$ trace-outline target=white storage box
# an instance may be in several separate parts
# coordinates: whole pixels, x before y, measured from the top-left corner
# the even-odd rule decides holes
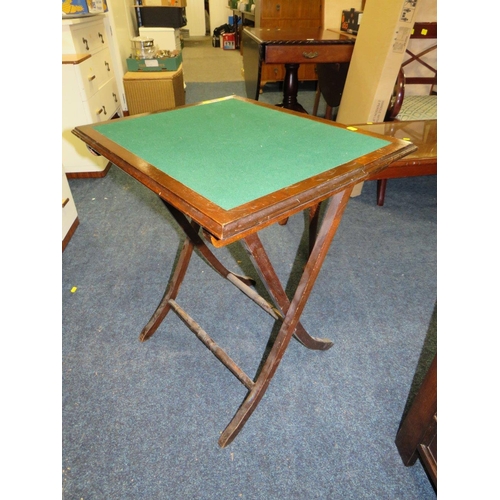
[[[157,46],[159,50],[168,50],[170,51],[177,50],[181,51],[181,44],[180,29],[176,29],[167,27],[141,27],[139,29],[140,36],[143,36],[153,38],[155,46]]]

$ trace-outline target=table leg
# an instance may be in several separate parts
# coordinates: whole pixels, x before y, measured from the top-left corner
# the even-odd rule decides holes
[[[319,203],[309,209],[309,254],[311,253],[315,243],[317,232],[317,227],[318,227],[321,204]]]
[[[153,335],[171,308],[170,301],[176,297],[188,267],[189,262],[191,258],[194,246],[190,239],[186,239],[183,246],[178,262],[170,282],[161,301],[152,317],[142,331],[139,337],[140,342],[146,341]]]
[[[255,233],[244,239],[245,245],[253,261],[254,267],[258,272],[267,290],[273,299],[278,309],[274,309],[256,292],[248,287],[255,285],[255,281],[249,277],[239,275],[226,269],[209,249],[198,233],[199,226],[189,222],[182,213],[165,203],[167,207],[190,240],[207,261],[222,276],[227,279],[276,319],[283,320],[289,307],[290,302],[268,257],[257,234]],[[334,344],[329,340],[312,337],[299,322],[294,335],[302,344],[310,349],[319,350],[327,350]],[[319,208],[319,204],[311,208],[309,235],[310,252],[312,250],[316,238]]]
[[[254,285],[255,281],[251,278],[245,276],[241,276],[231,272],[212,254],[201,238],[198,233],[200,226],[193,222],[190,223],[184,215],[175,208],[164,202],[167,208],[181,227],[187,236],[182,249],[178,262],[166,291],[155,312],[147,324],[142,331],[139,338],[142,341],[149,339],[155,332],[171,308],[171,303],[176,297],[187,270],[188,266],[195,245],[205,258],[214,268],[218,272],[224,277],[230,280],[234,280],[236,285],[239,281],[247,286]]]
[[[278,106],[288,109],[294,110],[299,112],[308,113],[297,101],[298,87],[299,83],[298,76],[298,69],[300,65],[296,63],[287,63],[285,66],[285,76],[283,84],[284,88],[283,102]]]
[[[377,205],[379,206],[383,206],[384,204],[385,195],[387,182],[387,179],[380,179],[378,180],[377,181]]]
[[[300,317],[306,304],[322,265],[326,257],[329,247],[338,227],[353,187],[349,187],[345,190],[334,195],[331,199],[316,239],[316,242],[307,262],[298,286],[272,348],[252,388],[248,393],[245,399],[230,423],[223,432],[219,440],[219,445],[224,448],[233,441],[255,409],[262,398],[274,375],[292,336],[299,322]]]
[[[252,234],[244,239],[246,247],[253,261],[254,266],[259,273],[263,283],[282,313],[282,317],[285,317],[290,305],[290,302],[269,259],[257,234]],[[313,337],[307,332],[299,322],[295,331],[294,336],[306,347],[310,349],[321,350],[328,350],[333,344],[329,339],[321,339]]]

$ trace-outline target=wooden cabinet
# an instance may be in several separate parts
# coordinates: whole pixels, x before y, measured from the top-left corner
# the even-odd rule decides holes
[[[108,120],[121,112],[121,108],[108,39],[104,24],[104,16],[91,16],[86,18],[63,19],[62,24],[62,159],[65,172],[71,177],[105,176],[108,161],[89,152],[84,143],[70,133],[74,126]]]
[[[419,457],[434,487],[437,488],[437,356],[435,356],[408,412],[403,420],[396,437],[396,445],[405,465],[412,466]]]
[[[284,28],[291,27],[302,28],[307,27],[316,28],[321,26],[323,22],[323,0],[262,0],[256,4],[255,14],[256,18],[256,27],[265,28]]]
[[[256,3],[255,16],[255,28],[319,28],[323,26],[323,18],[324,0],[258,0]],[[285,76],[284,64],[262,64],[261,85],[273,81],[282,81]],[[304,64],[299,67],[298,76],[300,80],[317,80],[316,69],[316,64]]]

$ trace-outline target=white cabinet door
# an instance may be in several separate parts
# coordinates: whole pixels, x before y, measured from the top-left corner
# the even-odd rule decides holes
[[[71,191],[64,169],[62,166],[62,231],[63,251],[64,247],[65,239],[69,232],[74,230],[78,224],[78,216],[76,206]]]

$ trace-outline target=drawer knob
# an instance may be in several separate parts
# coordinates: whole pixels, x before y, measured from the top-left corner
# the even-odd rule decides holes
[[[84,38],[82,36],[82,40],[85,46],[86,50],[89,50],[88,41]]]
[[[108,72],[111,71],[110,68],[110,67],[109,63],[105,61],[104,63],[106,67]]]
[[[114,92],[112,95],[113,95],[115,103],[119,102],[118,101],[117,96]]]
[[[317,57],[319,55],[318,52],[303,52],[302,56],[303,55],[306,59],[313,59]]]
[[[96,77],[95,75],[92,75],[88,77],[88,80],[89,82],[94,80]]]
[[[101,40],[101,41],[104,45],[105,41],[104,43],[104,38],[102,34],[99,32],[98,35]]]

